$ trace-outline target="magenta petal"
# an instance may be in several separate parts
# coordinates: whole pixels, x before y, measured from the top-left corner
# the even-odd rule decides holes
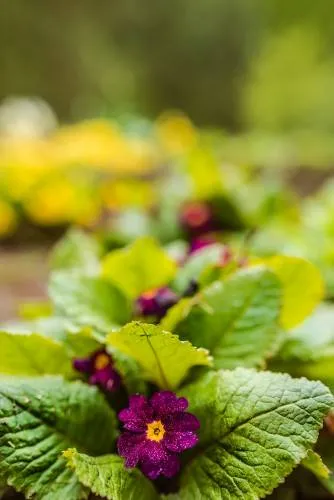
[[[82,373],[90,373],[91,371],[91,359],[89,358],[77,358],[73,360],[73,368],[78,371]]]
[[[177,413],[179,414],[174,414],[165,418],[164,419],[164,423],[166,430],[171,431],[181,432],[190,431],[197,431],[200,427],[200,423],[196,416],[192,414],[188,413]]]
[[[150,403],[154,410],[157,415],[170,415],[170,414],[184,411],[188,406],[188,402],[186,398],[178,398],[173,392],[167,391],[156,392],[150,399]]]
[[[120,387],[121,381],[119,374],[109,365],[102,369],[97,371],[89,378],[89,382],[93,385],[99,385],[105,389],[112,392],[116,390]]]
[[[165,447],[169,450],[173,452],[181,452],[187,449],[191,448],[197,444],[198,440],[197,435],[190,431],[185,432],[170,432],[166,433],[163,441]]]
[[[137,395],[134,395],[130,396],[129,403],[130,409],[139,417],[143,418],[146,422],[151,420],[152,418],[153,412],[151,407],[145,396],[136,394]]]
[[[166,460],[168,454],[167,450],[165,450],[163,444],[162,446],[162,441],[158,442],[146,439],[143,447],[141,451],[141,458],[143,462],[151,462],[157,464]]]
[[[128,432],[125,432],[118,438],[117,445],[119,455],[126,459],[125,463],[126,467],[135,467],[139,461],[141,457],[141,453],[142,449],[145,444],[145,434],[132,434]]]
[[[141,468],[142,472],[149,478],[154,481],[159,475],[163,475],[168,478],[172,477],[177,474],[180,468],[180,462],[177,456],[172,454],[168,454],[165,460],[159,464],[155,464],[149,461],[142,462]]]
[[[119,414],[119,418],[124,424],[124,428],[128,430],[130,430],[134,432],[145,432],[147,428],[147,424],[145,420],[142,416],[138,416],[133,410],[129,409],[123,409]]]

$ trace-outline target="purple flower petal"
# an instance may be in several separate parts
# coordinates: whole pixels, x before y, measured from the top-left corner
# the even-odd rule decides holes
[[[197,431],[200,427],[200,423],[198,419],[193,414],[189,413],[177,413],[179,414],[174,414],[164,418],[164,423],[166,430],[171,431],[181,432],[190,431]]]
[[[145,396],[139,395],[134,395],[130,397],[130,408],[122,410],[119,414],[119,419],[124,423],[124,427],[128,430],[135,432],[145,432],[147,427],[147,423],[152,420],[153,416],[153,411],[148,402]]]
[[[173,392],[169,391],[161,391],[156,393],[150,398],[150,403],[155,412],[156,415],[161,416],[165,415],[167,416],[173,413],[177,413],[186,410],[188,406],[188,402],[186,398],[178,398]]]
[[[82,373],[90,373],[91,371],[92,366],[91,359],[89,358],[77,358],[73,360],[73,368],[78,371]]]
[[[196,434],[190,431],[185,432],[167,432],[164,438],[163,442],[165,447],[169,450],[173,452],[181,452],[194,446],[198,443],[198,438]]]
[[[149,478],[154,481],[159,475],[163,475],[168,478],[172,477],[177,474],[180,468],[180,462],[177,456],[178,455],[168,454],[163,462],[159,464],[155,464],[149,461],[142,462],[141,468],[142,472]]]
[[[141,457],[141,453],[142,449],[145,444],[145,434],[132,434],[129,432],[125,432],[118,438],[117,445],[119,455],[125,458],[125,465],[130,468],[135,467],[139,461]]]
[[[89,382],[93,385],[99,385],[107,390],[112,392],[116,390],[120,387],[121,383],[121,379],[118,373],[110,365],[97,371],[89,378]]]

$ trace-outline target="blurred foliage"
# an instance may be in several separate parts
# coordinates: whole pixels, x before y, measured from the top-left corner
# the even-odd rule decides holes
[[[41,0],[8,2],[4,4],[0,16],[0,99],[10,95],[39,95],[48,101],[62,120],[74,119],[129,110],[153,117],[169,108],[184,109],[197,124],[215,124],[234,130],[247,124],[281,130],[285,127],[332,127],[334,111],[331,89],[333,80],[333,51],[334,29],[330,14],[333,8],[331,0],[310,1],[266,0],[196,0],[175,0],[156,2],[152,0],[113,2],[102,0],[97,4],[89,0],[52,0],[45,2]]]

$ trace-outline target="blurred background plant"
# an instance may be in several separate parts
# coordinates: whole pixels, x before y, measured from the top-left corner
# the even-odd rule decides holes
[[[266,254],[281,250],[307,256],[322,266],[330,284],[333,274],[331,184],[305,200],[298,198],[316,192],[331,174],[334,161],[334,93],[334,30],[331,1],[248,0],[184,0],[161,2],[128,0],[116,3],[103,0],[97,5],[89,0],[16,1],[2,6],[0,18],[0,237],[3,246],[0,255],[6,265],[21,248],[38,244],[42,250],[72,224],[106,233],[109,246],[119,246],[142,234],[152,234],[167,242],[183,236],[178,221],[180,206],[188,199],[207,200],[219,195],[228,218],[241,222],[243,230],[253,232],[248,244],[255,252]],[[14,258],[13,273],[20,274]]]

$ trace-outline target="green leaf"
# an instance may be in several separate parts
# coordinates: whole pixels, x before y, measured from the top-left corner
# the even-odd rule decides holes
[[[149,289],[165,285],[172,280],[176,272],[176,263],[158,244],[152,237],[144,237],[137,240],[131,245],[123,249],[110,252],[103,261],[103,273],[106,278],[117,285],[128,295],[134,299],[143,292]]]
[[[317,306],[324,296],[324,283],[321,275],[318,269],[310,262],[302,258],[290,256],[281,255],[262,259],[258,263],[263,264],[275,273],[278,277],[282,284],[283,290],[283,301],[280,319],[282,326],[287,329],[292,328],[300,323],[313,312],[314,308]]]
[[[94,274],[99,270],[99,261],[101,254],[101,248],[97,241],[83,231],[77,228],[71,228],[66,234],[57,244],[52,251],[50,258],[51,270],[78,270],[85,273]]]
[[[56,374],[68,376],[73,375],[69,356],[63,344],[54,340],[35,333],[29,334],[18,334],[6,332],[0,332],[0,372],[4,374],[19,375],[29,375]]]
[[[223,245],[219,244],[214,244],[199,250],[189,257],[183,266],[178,271],[172,286],[177,292],[182,293],[186,290],[192,280],[198,280],[202,272],[208,265],[217,263],[223,251]]]
[[[116,435],[116,422],[115,415],[97,389],[80,382],[65,382],[59,377],[22,378],[10,377],[1,377],[0,385],[0,483],[4,480],[18,491],[23,492],[27,498],[33,497],[39,500],[78,500],[84,496],[84,492],[72,471],[65,467],[66,461],[60,454],[71,446],[93,455],[108,453],[112,448]]]
[[[223,282],[216,282],[201,291],[188,315],[175,326],[174,332],[197,346],[202,346],[208,349],[214,358],[215,364],[218,368],[233,368],[239,366],[253,367],[258,366],[263,366],[265,360],[275,352],[281,339],[281,334],[278,323],[281,301],[281,287],[276,277],[269,271],[262,269],[248,269],[239,272]]]
[[[326,478],[324,477],[319,479],[325,488],[334,496],[334,438],[333,434],[329,435],[325,433],[321,434],[317,444],[317,448],[319,452],[326,467],[328,467],[330,471],[330,475]]]
[[[188,342],[181,341],[177,336],[163,330],[159,326],[137,322],[133,322],[126,325],[117,332],[113,332],[109,334],[106,340],[107,344],[118,349],[124,353],[134,358],[145,371],[145,377],[149,380],[157,384],[160,388],[171,389],[176,388],[184,378],[191,367],[198,365],[209,366],[211,360],[208,352],[204,349],[197,349]]]
[[[129,304],[127,300],[120,290],[115,286],[101,278],[83,276],[72,273],[58,272],[52,275],[49,287],[49,294],[56,308],[56,314],[67,318],[79,325],[87,326],[88,325],[102,331],[109,330],[128,321],[131,313]]]
[[[108,455],[97,457],[92,457],[78,452],[74,449],[70,449],[62,453],[68,461],[69,468],[73,469],[80,482],[91,490],[94,494],[110,500],[122,500],[126,499],[147,500],[158,500],[158,495],[152,483],[146,479],[138,469],[126,469],[122,458],[116,455]]]
[[[324,464],[320,455],[312,450],[310,450],[302,462],[303,467],[307,468],[309,470],[316,476],[320,479],[328,479],[329,477],[330,472],[327,466]]]
[[[334,307],[331,305],[323,304],[316,309],[313,315],[302,324],[292,331],[286,339],[280,351],[272,363],[272,368],[287,371],[294,375],[318,379],[334,378]]]
[[[52,306],[49,302],[37,301],[26,303],[19,305],[19,317],[28,320],[33,320],[37,319],[41,317],[46,317],[50,316],[53,312]]]
[[[289,475],[297,464],[303,460],[316,441],[325,416],[334,404],[333,397],[327,388],[319,382],[311,382],[304,379],[292,379],[289,375],[260,372],[240,368],[233,371],[210,372],[196,383],[182,389],[182,393],[190,402],[190,411],[196,415],[201,422],[200,437],[201,450],[181,475],[179,499],[204,498],[210,500],[220,499],[224,500],[245,499],[254,500],[265,497]]]

